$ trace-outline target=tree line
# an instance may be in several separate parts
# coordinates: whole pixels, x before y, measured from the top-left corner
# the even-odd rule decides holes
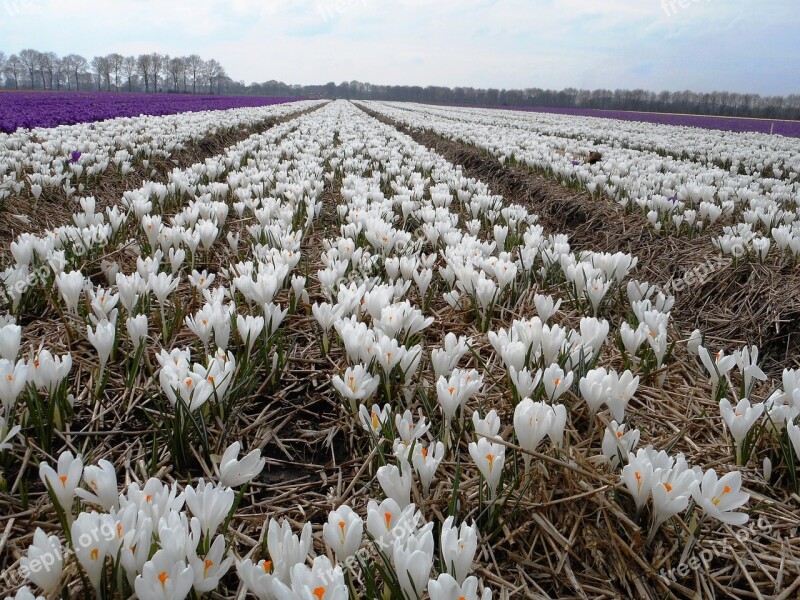
[[[33,49],[25,49],[7,57],[0,51],[0,72],[5,80],[0,83],[7,89],[82,90],[145,92],[220,93],[227,92],[230,79],[221,64],[215,59],[206,60],[196,54],[178,57],[155,53],[126,56],[116,53],[89,59],[75,53],[60,57],[55,52],[43,52]]]
[[[248,84],[230,79],[222,65],[215,59],[206,60],[195,54],[177,57],[155,53],[126,56],[116,53],[89,59],[75,53],[60,57],[54,53],[26,49],[7,57],[0,51],[0,86],[11,89],[83,90],[199,93],[317,98],[407,101],[439,104],[565,108],[640,111],[780,119],[800,119],[800,94],[777,96],[723,92],[662,91],[603,89],[590,90],[571,88],[556,90],[538,88],[505,89],[461,87],[377,85],[355,81],[317,85],[293,85],[273,80]]]
[[[655,92],[639,89],[602,89],[590,90],[571,88],[556,90],[538,88],[516,89],[485,89],[468,87],[408,86],[376,85],[354,81],[312,86],[295,86],[276,81],[248,85],[248,93],[269,95],[402,101],[454,105],[535,107],[637,111],[799,120],[800,116],[800,94],[781,96],[768,96],[727,92],[700,93],[691,91]]]

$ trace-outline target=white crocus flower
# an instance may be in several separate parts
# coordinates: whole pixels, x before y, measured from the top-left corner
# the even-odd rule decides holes
[[[228,446],[223,454],[217,467],[217,472],[221,485],[233,488],[248,483],[258,476],[265,466],[265,459],[261,457],[261,449],[254,449],[240,460],[238,457],[241,447],[240,443],[237,441]]]
[[[334,553],[337,560],[341,562],[354,555],[358,550],[362,542],[364,523],[356,512],[347,505],[343,505],[329,513],[328,520],[323,526],[323,537],[326,544]]]
[[[746,513],[734,512],[749,500],[750,494],[741,491],[741,473],[737,471],[732,471],[718,479],[715,469],[710,469],[704,473],[702,478],[692,483],[691,492],[696,502],[707,515],[711,516],[724,523],[731,525],[742,525],[748,521],[749,517]]]
[[[747,398],[742,398],[734,408],[727,398],[723,398],[719,404],[722,417],[726,424],[736,447],[736,458],[738,464],[743,459],[742,455],[743,445],[748,434],[763,413],[764,409],[764,403],[751,404]]]
[[[505,446],[501,444],[490,442],[485,438],[481,438],[476,442],[469,443],[469,453],[481,473],[486,480],[489,487],[489,498],[493,499],[496,495],[503,469],[505,456]]]

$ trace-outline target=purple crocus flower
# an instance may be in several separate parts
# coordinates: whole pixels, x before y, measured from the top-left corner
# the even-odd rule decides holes
[[[73,151],[71,154],[71,158],[69,162],[72,164],[77,163],[80,159],[82,155],[83,154],[79,151]]]
[[[272,97],[190,95],[89,92],[43,92],[8,91],[0,94],[0,132],[13,132],[18,128],[51,127],[123,117],[135,117],[141,115],[161,115],[210,110],[224,110],[246,107],[265,106],[290,101],[295,99]],[[101,126],[90,125],[90,130]]]

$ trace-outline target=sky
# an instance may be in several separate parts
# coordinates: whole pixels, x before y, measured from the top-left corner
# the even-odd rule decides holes
[[[219,60],[233,79],[249,82],[274,79],[289,83],[310,84],[356,80],[380,84],[464,86],[506,88],[642,88],[650,90],[726,91],[768,94],[800,93],[800,8],[795,0],[179,0],[0,0],[0,49],[8,54],[28,47],[60,54],[77,53],[87,57],[114,52],[132,54],[155,51],[172,55],[198,54]]]

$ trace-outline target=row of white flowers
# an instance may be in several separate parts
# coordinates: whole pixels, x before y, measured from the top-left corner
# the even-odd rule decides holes
[[[139,165],[147,169],[151,160],[168,158],[191,143],[221,132],[254,125],[272,117],[283,117],[318,105],[320,101],[299,101],[254,108],[246,108],[217,111],[202,111],[163,116],[146,116],[117,118],[99,122],[60,126],[53,128],[20,129],[13,133],[0,133],[0,202],[12,195],[25,195],[35,200],[43,199],[62,200],[81,193],[86,183],[114,174],[125,177]]]
[[[763,261],[772,248],[775,254],[796,258],[800,253],[800,140],[780,136],[734,133],[573,116],[480,109],[445,108],[410,104],[368,103],[369,108],[412,127],[432,130],[446,137],[477,146],[503,162],[514,161],[548,173],[567,184],[580,187],[595,195],[605,194],[630,211],[640,211],[656,230],[687,237],[709,228],[721,233],[713,244],[723,254]],[[591,165],[587,159],[591,152],[599,152],[603,158]]]

